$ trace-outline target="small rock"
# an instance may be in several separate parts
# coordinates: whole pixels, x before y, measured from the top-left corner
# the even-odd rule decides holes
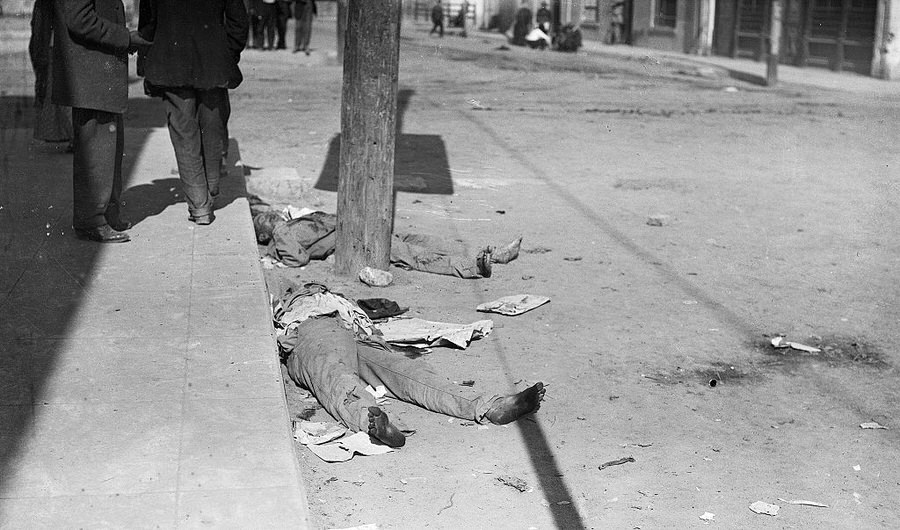
[[[646,222],[647,225],[660,227],[669,224],[670,218],[668,215],[663,215],[659,214],[649,216]]]
[[[359,275],[359,279],[364,283],[370,286],[381,287],[385,287],[391,284],[393,280],[392,274],[389,272],[376,269],[367,266],[360,270]]]

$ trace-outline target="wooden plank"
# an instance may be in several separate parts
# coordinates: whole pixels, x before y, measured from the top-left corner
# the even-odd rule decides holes
[[[401,0],[348,0],[343,76],[340,161],[338,191],[335,265],[336,273],[356,275],[363,266],[388,269],[393,218],[393,182],[398,82],[400,13]]]

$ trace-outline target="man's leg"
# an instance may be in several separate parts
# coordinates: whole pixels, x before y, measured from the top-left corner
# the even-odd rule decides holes
[[[223,154],[226,150],[227,140],[226,124],[230,108],[227,88],[214,88],[207,90],[198,90],[198,118],[201,134],[203,163],[205,171],[205,177],[210,195],[214,198],[219,194],[219,182],[221,175]]]
[[[210,218],[213,208],[212,198],[210,194],[203,162],[203,149],[201,132],[198,120],[198,106],[197,97],[193,89],[181,88],[166,88],[163,99],[164,99],[170,136],[176,157],[177,164],[191,219],[204,221]]]
[[[445,247],[432,237],[415,234],[396,234],[392,237],[390,262],[413,270],[470,279],[489,277],[491,273],[490,262],[490,255],[483,252],[476,258],[468,258],[456,255],[451,255],[442,251]]]
[[[74,200],[73,227],[80,230],[91,230],[107,224],[106,214],[113,200],[118,207],[121,180],[122,115],[113,113],[76,107],[72,109],[74,145],[73,168],[73,196]]]
[[[352,430],[366,432],[392,447],[398,447],[404,444],[405,438],[388,420],[387,415],[378,408],[373,396],[367,391],[357,372],[357,344],[351,333],[344,329],[332,318],[309,319],[299,325],[297,331],[297,341],[287,361],[288,372],[292,379],[311,391],[328,413]]]
[[[432,411],[467,420],[503,424],[514,421],[523,415],[536,411],[544,394],[543,383],[538,383],[517,394],[502,396],[495,394],[485,394],[470,387],[461,386],[438,374],[421,359],[410,359],[401,354],[385,350],[378,346],[359,343],[358,348],[358,372],[360,377],[373,386],[382,385],[400,400],[415,404]]]

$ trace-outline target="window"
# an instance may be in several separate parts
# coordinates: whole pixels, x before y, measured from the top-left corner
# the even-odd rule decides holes
[[[583,6],[584,14],[584,20],[588,22],[599,22],[601,13],[600,8],[600,2],[597,0],[584,0]]]
[[[656,0],[656,9],[654,21],[654,25],[657,27],[670,28],[675,28],[677,16],[677,0]]]

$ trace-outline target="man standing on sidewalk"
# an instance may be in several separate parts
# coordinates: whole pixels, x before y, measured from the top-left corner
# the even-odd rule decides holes
[[[128,96],[128,55],[149,44],[137,32],[126,29],[125,9],[121,0],[55,0],[53,80],[52,98],[54,104],[72,107],[74,155],[73,162],[73,226],[78,238],[105,243],[126,242],[131,238],[124,232],[132,225],[120,217],[120,196],[122,189],[122,161],[124,146],[123,114],[126,109]]]
[[[168,127],[189,212],[189,220],[199,225],[208,225],[214,221],[214,199],[219,193],[223,154],[227,145],[227,125],[230,113],[228,89],[236,88],[243,80],[238,64],[247,40],[248,24],[247,13],[242,0],[205,0],[196,4],[179,0],[141,0],[139,25],[141,34],[155,43],[147,50],[144,73],[148,95],[161,97],[165,103]]]

